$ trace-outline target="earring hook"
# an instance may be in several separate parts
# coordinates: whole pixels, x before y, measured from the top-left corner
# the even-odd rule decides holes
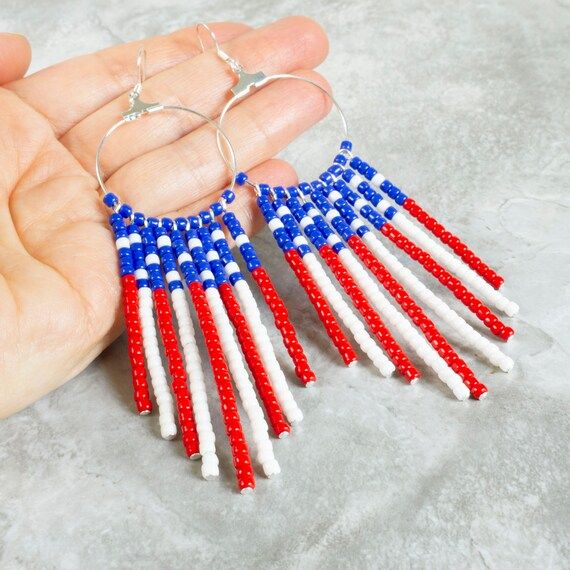
[[[138,51],[137,56],[137,60],[138,80],[133,91],[137,91],[139,94],[142,89],[142,84],[146,78],[146,51],[144,47],[140,47]]]
[[[229,65],[234,73],[239,74],[243,72],[243,68],[239,62],[233,58],[222,49],[216,35],[208,25],[204,23],[198,23],[196,26],[196,32],[201,49],[203,54],[207,51],[201,36],[201,32],[203,28],[207,32],[211,39],[217,56],[223,61]]]
[[[156,102],[146,103],[140,99],[143,83],[146,78],[146,51],[144,47],[138,49],[136,62],[138,75],[137,78],[137,82],[129,94],[129,108],[126,112],[122,113],[123,117],[127,120],[135,120],[144,114],[158,110],[163,106]]]

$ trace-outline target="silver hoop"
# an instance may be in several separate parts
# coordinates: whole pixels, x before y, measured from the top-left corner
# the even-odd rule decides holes
[[[217,55],[221,60],[228,64],[237,77],[237,83],[232,89],[233,96],[227,102],[222,110],[218,119],[218,125],[221,127],[228,111],[240,100],[249,94],[251,90],[261,88],[271,82],[280,79],[293,79],[302,81],[315,87],[328,97],[337,111],[341,120],[344,137],[344,139],[349,139],[348,125],[346,117],[339,104],[331,93],[313,80],[290,74],[277,74],[266,76],[263,72],[247,73],[239,62],[222,50],[216,36],[207,24],[199,23],[196,27],[198,38],[202,51],[207,51],[200,35],[202,29],[206,30],[210,37]],[[217,143],[218,149],[227,166],[230,167],[230,163],[222,146],[222,139],[219,131],[217,134]],[[227,138],[223,142],[228,145]]]
[[[123,114],[123,118],[112,125],[102,138],[96,150],[95,165],[95,172],[103,197],[110,193],[105,181],[103,172],[100,163],[101,154],[106,143],[113,133],[123,125],[136,120],[145,115],[165,111],[183,111],[197,116],[216,129],[216,139],[219,148],[222,140],[231,153],[229,159],[222,153],[223,159],[232,174],[229,190],[233,191],[236,183],[237,163],[235,150],[230,140],[219,124],[202,113],[186,107],[173,105],[163,105],[159,103],[146,103],[141,100],[142,84],[145,78],[146,52],[142,47],[137,56],[138,80],[133,89],[129,94],[130,108]]]

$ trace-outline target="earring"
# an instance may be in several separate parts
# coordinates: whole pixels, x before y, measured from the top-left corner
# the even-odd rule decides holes
[[[498,291],[504,280],[421,207],[366,162],[353,154],[345,116],[333,96],[316,83],[306,78],[285,74],[267,76],[262,72],[248,73],[239,62],[223,51],[212,31],[204,24],[198,24],[198,36],[203,29],[208,32],[218,57],[228,65],[237,78],[217,123],[222,127],[227,113],[239,101],[252,92],[277,79],[295,79],[312,85],[328,96],[340,115],[344,136],[332,164],[315,180],[286,188],[250,181],[243,171],[236,175],[236,185],[251,187],[256,192],[258,206],[287,262],[312,301],[320,294],[322,300],[314,304],[330,336],[348,365],[355,360],[344,336],[339,336],[341,328],[330,310],[330,306],[383,376],[396,369],[412,384],[421,374],[387,327],[392,328],[421,361],[435,372],[460,401],[470,396],[480,400],[488,394],[487,389],[427,315],[420,304],[432,310],[437,317],[455,330],[463,341],[493,365],[506,372],[514,366],[513,361],[434,293],[385,246],[389,242],[407,255],[443,285],[496,336],[506,342],[514,333],[513,329],[502,322],[485,303],[511,316],[517,314],[518,306]],[[388,361],[353,310],[343,299],[325,272],[317,255],[330,270],[371,332],[392,362]],[[243,230],[233,214],[226,213],[222,218],[234,239],[245,240]],[[404,212],[408,212],[457,255],[452,254],[413,222]],[[225,151],[218,136],[218,148],[224,157]],[[391,302],[380,287],[396,302]]]
[[[109,218],[118,252],[124,311],[136,408],[141,415],[151,413],[152,406],[147,378],[147,368],[158,409],[161,434],[164,439],[174,439],[179,424],[186,453],[189,457],[202,459],[202,476],[207,479],[218,476],[219,468],[202,364],[190,313],[189,296],[202,331],[220,402],[223,419],[230,445],[239,488],[242,493],[250,491],[255,487],[254,473],[236,402],[232,377],[250,424],[258,462],[268,478],[281,472],[269,436],[265,414],[276,436],[282,438],[291,432],[290,423],[302,421],[302,413],[294,399],[276,357],[254,297],[236,263],[223,233],[214,221],[217,216],[227,216],[227,226],[236,229],[226,208],[235,198],[236,161],[234,149],[221,127],[199,112],[185,107],[143,102],[141,98],[146,54],[142,49],[137,56],[138,80],[129,96],[130,107],[102,138],[97,150],[95,168],[104,203],[112,212]],[[215,128],[219,141],[223,141],[229,155],[228,164],[232,174],[232,184],[209,209],[188,218],[149,217],[120,201],[117,195],[108,190],[100,164],[105,144],[115,131],[129,123],[159,112],[183,112],[195,115]],[[300,377],[307,383],[314,381],[314,376],[287,316],[286,309],[246,238],[235,236],[250,269],[257,272],[258,280],[279,317]],[[163,347],[171,380],[170,385],[159,348],[159,338]],[[252,384],[243,359],[242,352],[253,377]],[[176,318],[177,330],[174,325],[171,304]],[[266,413],[257,400],[256,389]]]

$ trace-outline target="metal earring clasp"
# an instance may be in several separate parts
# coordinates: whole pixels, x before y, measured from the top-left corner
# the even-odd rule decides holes
[[[144,48],[140,48],[137,55],[137,62],[138,78],[137,82],[132,90],[129,94],[129,101],[130,105],[128,110],[122,113],[123,118],[128,121],[136,120],[141,116],[150,112],[161,110],[163,106],[158,102],[147,103],[141,100],[140,97],[142,90],[142,85],[146,77],[146,51]]]
[[[246,72],[241,64],[224,51],[221,47],[214,32],[210,28],[207,24],[201,23],[196,25],[196,31],[202,52],[205,53],[206,49],[201,36],[201,30],[204,29],[209,35],[213,43],[216,54],[224,63],[228,64],[232,71],[237,76],[238,82],[230,89],[235,96],[242,96],[248,93],[254,87],[259,87],[265,83],[266,76],[262,71],[251,73]]]

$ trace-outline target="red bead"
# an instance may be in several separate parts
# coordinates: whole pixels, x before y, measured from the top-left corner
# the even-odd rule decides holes
[[[392,227],[386,231],[382,231],[390,240],[416,260],[443,285],[449,289],[454,295],[459,300],[485,324],[495,335],[500,336],[499,331],[503,330],[505,326],[499,318],[492,313],[490,309],[486,306],[462,284],[460,280],[453,275],[426,252],[418,247],[405,236],[395,228]],[[389,224],[385,224],[382,229],[386,228]],[[466,248],[465,244],[461,244],[461,247]]]
[[[182,440],[188,457],[199,453],[199,442],[191,402],[191,396],[187,384],[187,379],[181,352],[178,344],[166,291],[161,288],[153,291],[153,295],[159,330],[164,347],[170,374],[172,378],[172,386],[177,407],[179,423],[183,436]]]
[[[406,210],[429,230],[434,235],[451,248],[466,263],[484,279],[496,289],[500,288],[505,280],[473,253],[469,247],[462,242],[459,238],[447,230],[414,201],[410,198],[407,198],[403,205]]]
[[[410,296],[404,288],[398,283],[394,286],[393,278],[387,279],[387,270],[367,246],[360,237],[354,235],[347,241],[350,246],[364,263],[401,306],[405,300],[406,312],[423,332],[425,337],[446,362],[462,379],[474,398],[478,398],[487,390],[485,386],[477,381],[473,373],[455,351],[431,320]],[[391,287],[386,287],[388,282]]]
[[[242,351],[255,382],[256,387],[264,407],[270,424],[274,432],[278,436],[291,431],[290,425],[286,421],[281,408],[277,400],[257,347],[254,341],[249,325],[242,312],[239,304],[234,295],[231,285],[228,283],[224,283],[219,286],[220,295],[237,335]]]
[[[351,299],[354,305],[364,318],[369,328],[375,335],[400,372],[410,381],[419,378],[420,374],[401,347],[397,343],[387,327],[386,327],[377,311],[373,308],[364,294],[352,276],[342,264],[330,246],[325,245],[320,248],[319,252],[331,270],[335,275]],[[364,244],[357,236],[353,236],[360,243]],[[347,242],[352,246],[351,242],[352,238]],[[413,371],[412,377],[409,371]]]
[[[123,295],[123,309],[127,334],[127,339],[128,351],[131,367],[134,400],[138,413],[147,413],[152,410],[145,363],[141,327],[138,314],[138,292],[134,275],[126,275],[121,278]]]
[[[276,290],[269,276],[263,266],[253,270],[251,273],[274,317],[275,324],[281,334],[285,346],[294,364],[298,376],[303,380],[303,375],[307,374],[307,370],[311,370],[312,376],[315,377],[310,368],[304,351],[299,341],[295,330],[289,318],[286,307]]]
[[[299,253],[296,250],[292,249],[285,253],[285,259],[295,274],[297,278],[317,312],[319,318],[323,324],[328,335],[341,356],[345,364],[349,365],[357,360],[357,354],[340,326],[329,305],[311,275],[306,268]]]
[[[235,396],[228,367],[222,351],[220,338],[202,285],[198,282],[191,282],[189,288],[190,294],[200,322],[214,377],[220,401],[223,420],[230,445],[237,478],[238,488],[242,490],[249,487],[255,488],[255,480],[247,445],[240,420]]]

